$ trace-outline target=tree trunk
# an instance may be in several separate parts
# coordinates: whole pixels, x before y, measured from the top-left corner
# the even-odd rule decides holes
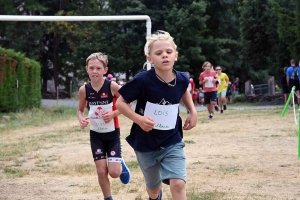
[[[59,79],[58,74],[59,76],[58,69],[58,54],[59,44],[61,43],[61,39],[60,36],[55,36],[54,43],[53,52],[53,56],[52,60],[53,64],[53,75],[55,87],[56,92],[60,92],[58,91],[57,90],[57,89],[59,85]]]

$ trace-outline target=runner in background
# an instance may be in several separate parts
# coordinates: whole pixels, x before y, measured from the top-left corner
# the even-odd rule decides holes
[[[229,79],[227,75],[227,74],[222,72],[222,68],[221,66],[217,66],[215,69],[218,80],[218,88],[217,92],[218,104],[221,110],[220,111],[221,114],[224,112],[222,111],[227,109],[227,105],[226,96],[227,90]]]

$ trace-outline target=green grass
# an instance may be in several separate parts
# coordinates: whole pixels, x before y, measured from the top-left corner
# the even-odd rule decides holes
[[[22,177],[27,173],[22,170],[11,168],[4,168],[3,171],[7,176],[12,177]]]
[[[235,102],[237,103],[232,103],[228,104],[228,106],[232,107],[236,107],[251,106],[261,106],[261,103],[259,102]]]
[[[0,133],[3,131],[17,129],[21,127],[32,126],[39,126],[44,125],[44,126],[60,120],[65,120],[75,116],[77,111],[76,108],[71,108],[60,106],[58,107],[46,107],[29,109],[16,112],[6,113],[0,113]],[[4,119],[3,116],[7,116],[10,118],[8,119]]]
[[[212,191],[204,192],[198,191],[198,189],[193,189],[195,190],[188,191],[187,194],[187,199],[190,200],[218,200],[225,196],[225,193],[220,192],[216,191]]]

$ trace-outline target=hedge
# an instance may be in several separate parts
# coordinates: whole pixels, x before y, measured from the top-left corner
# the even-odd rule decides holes
[[[40,81],[41,79],[41,68],[39,64],[35,61],[28,58],[22,53],[16,52],[10,49],[4,49],[0,47],[0,112],[7,112],[21,110],[27,108],[40,107],[41,103],[41,85]]]

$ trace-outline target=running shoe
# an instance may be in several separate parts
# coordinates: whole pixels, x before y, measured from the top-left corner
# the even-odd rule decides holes
[[[162,188],[158,194],[158,197],[155,199],[159,200],[162,200],[162,195],[163,193]],[[154,199],[151,199],[149,196],[149,200],[152,200]]]
[[[130,179],[130,171],[128,167],[127,167],[123,158],[122,158],[121,162],[122,168],[122,172],[119,178],[120,178],[121,182],[124,184],[125,184],[129,183]]]
[[[222,115],[223,111],[223,110],[221,110],[220,112]]]
[[[219,111],[219,107],[220,106],[216,105],[214,107],[217,112]]]
[[[211,114],[213,113],[209,114],[209,119],[212,119],[213,118],[213,114]]]
[[[227,109],[227,105],[225,105],[227,104],[223,105],[223,109],[226,110]]]

